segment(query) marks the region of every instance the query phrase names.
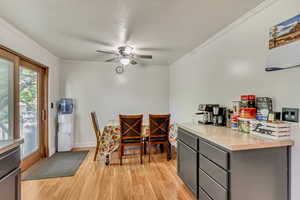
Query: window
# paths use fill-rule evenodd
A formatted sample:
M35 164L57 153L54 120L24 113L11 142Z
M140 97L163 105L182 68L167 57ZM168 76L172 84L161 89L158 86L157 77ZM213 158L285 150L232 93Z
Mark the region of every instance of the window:
M13 79L14 73L14 63L11 61L7 59L0 57L0 140L5 140L12 139L14 136L13 128L14 116L14 100L13 96L14 86L13 82L14 78Z

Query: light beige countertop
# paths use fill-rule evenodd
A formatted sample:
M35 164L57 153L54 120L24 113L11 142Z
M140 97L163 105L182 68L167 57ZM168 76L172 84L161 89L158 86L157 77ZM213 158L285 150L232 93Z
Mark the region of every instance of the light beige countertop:
M4 153L12 149L21 145L24 141L24 139L22 138L18 139L6 140L0 141L0 154Z
M205 125L189 123L180 123L182 124L177 124L177 126L194 134L206 140L222 147L231 151L248 150L278 147L291 146L295 145L293 140L277 140L269 139L244 133L239 132L226 127L218 127L210 125Z

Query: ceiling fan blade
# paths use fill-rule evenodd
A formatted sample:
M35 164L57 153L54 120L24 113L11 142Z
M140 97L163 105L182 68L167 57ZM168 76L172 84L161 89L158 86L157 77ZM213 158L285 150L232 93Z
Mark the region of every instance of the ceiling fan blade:
M100 50L96 50L97 53L101 53L112 54L117 55L117 53L113 51Z
M105 60L105 62L111 62L115 61L119 59L118 57L116 57L109 59Z
M154 57L151 55L142 55L136 54L134 55L138 58L147 59L151 59Z
M170 51L173 49L169 48L157 47L155 47L141 48L143 47L139 48L136 48L140 51L162 51L163 52Z
M131 60L130 64L133 65L137 65L139 63L137 61L133 60Z

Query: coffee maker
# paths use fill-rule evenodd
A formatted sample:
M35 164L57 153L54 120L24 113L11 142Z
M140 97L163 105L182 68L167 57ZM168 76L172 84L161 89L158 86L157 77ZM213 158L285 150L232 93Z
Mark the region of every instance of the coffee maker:
M224 107L215 106L211 109L213 109L213 115L212 122L213 120L213 125L218 126L226 126L226 108Z
M213 108L214 106L218 106L219 105L209 104L200 104L198 108L198 111L200 112L195 113L195 114L197 118L196 122L203 124L212 124L213 120Z

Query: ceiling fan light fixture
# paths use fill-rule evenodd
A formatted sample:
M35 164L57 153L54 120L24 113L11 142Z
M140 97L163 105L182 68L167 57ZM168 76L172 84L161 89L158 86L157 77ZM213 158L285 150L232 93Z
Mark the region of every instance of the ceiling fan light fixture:
M133 48L129 46L127 46L123 49L125 50L123 51L125 55L131 55L133 52Z
M130 63L130 59L126 57L123 57L120 59L120 63L125 66L129 64Z

